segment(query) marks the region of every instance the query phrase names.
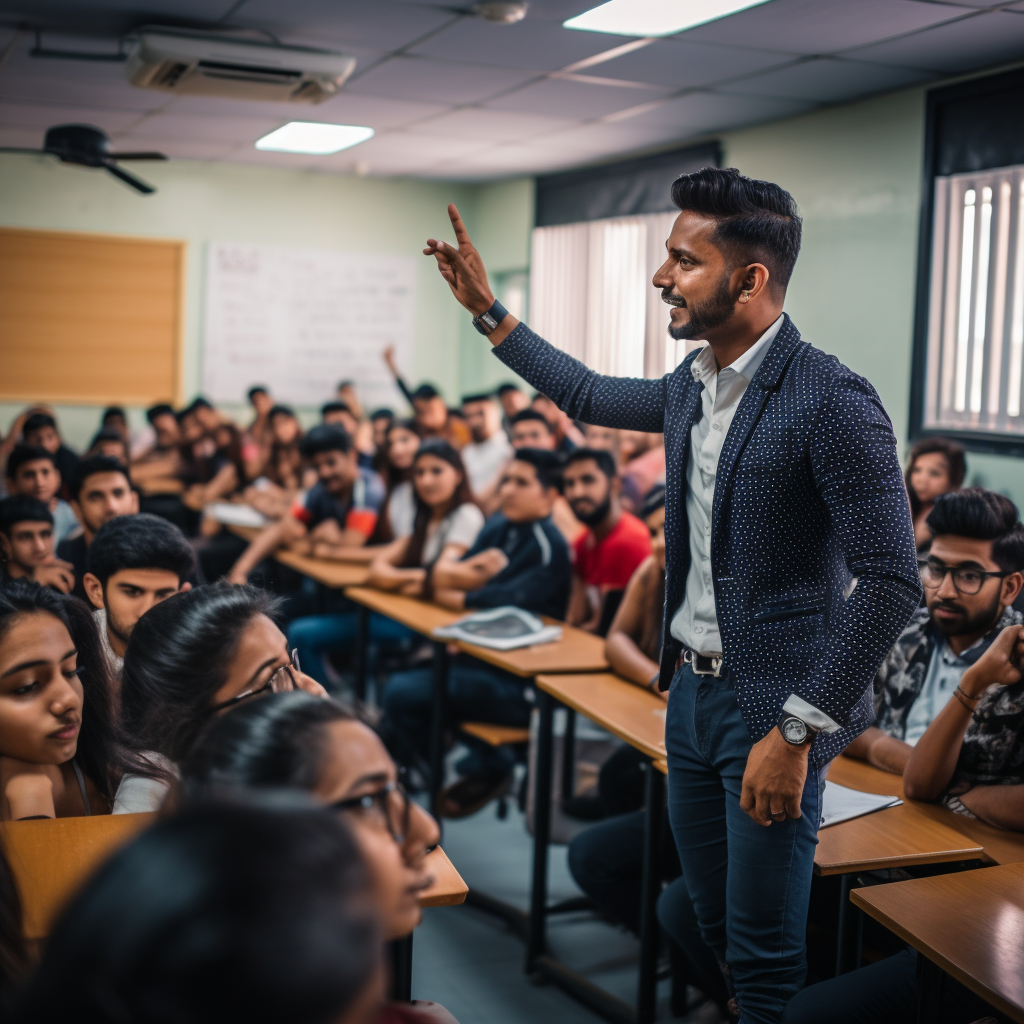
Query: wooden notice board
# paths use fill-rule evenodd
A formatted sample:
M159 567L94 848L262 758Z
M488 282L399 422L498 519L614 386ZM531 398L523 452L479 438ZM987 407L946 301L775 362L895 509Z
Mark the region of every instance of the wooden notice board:
M147 404L180 399L180 344L184 281L185 242L121 236L0 228L0 400L59 402L89 404Z

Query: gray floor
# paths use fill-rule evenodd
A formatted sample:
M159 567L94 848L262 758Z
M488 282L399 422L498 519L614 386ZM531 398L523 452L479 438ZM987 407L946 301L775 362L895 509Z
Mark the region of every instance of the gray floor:
M432 999L446 1006L462 1024L594 1024L602 1019L553 984L532 985L523 972L524 944L498 919L475 908L466 906L429 909L415 936L413 998ZM445 823L443 846L469 886L526 909L528 900L531 841L522 815L513 807L504 822L497 819L493 805L469 819ZM584 913L555 918L549 929L550 946L558 957L597 984L632 1004L636 996L638 943L632 936ZM568 872L564 845L552 847L550 897L556 899L580 894ZM659 988L659 1021L681 1020L689 1024L717 1024L721 1019L716 1009L707 1002L683 1018L673 1018L669 1009L669 984L664 981Z

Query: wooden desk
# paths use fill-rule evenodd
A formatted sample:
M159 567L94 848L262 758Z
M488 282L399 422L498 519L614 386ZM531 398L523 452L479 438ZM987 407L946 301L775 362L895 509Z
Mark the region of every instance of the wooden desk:
M463 613L448 610L441 607L415 598L362 586L350 586L346 591L346 596L360 605L396 621L429 639L434 629L449 625L457 619L462 617Z
M468 887L442 849L438 846L427 857L427 864L434 877L434 883L420 895L419 901L422 908L460 905L464 902L468 893Z
M663 759L667 756L664 743L666 703L663 699L611 673L593 673L582 675L538 675L536 685L562 703L573 709L653 759Z
M520 648L508 651L500 651L460 641L455 642L461 651L490 664L524 678L532 678L542 673L560 673L601 672L609 667L605 656L603 638L544 616L545 623L561 625L563 635L559 641ZM457 617L470 613L466 611Z
M320 559L302 555L282 547L272 555L282 565L288 566L330 588L339 589L351 586L360 586L365 583L369 575L369 564ZM250 542L261 532L261 528L231 525L227 527L229 531L244 540Z
M175 477L155 477L148 480L144 480L137 485L144 496L173 495L184 494L185 486L181 480Z
M850 897L856 905L914 947L930 963L951 976L1015 1021L1024 1023L1024 865L1019 863L967 872L954 873L853 890ZM918 1020L936 1020L933 1011L941 997L941 978L935 979L936 972L924 971L919 996L922 1001Z
M668 775L668 764L666 759L659 759L654 760L653 764L654 768L662 774L666 776Z

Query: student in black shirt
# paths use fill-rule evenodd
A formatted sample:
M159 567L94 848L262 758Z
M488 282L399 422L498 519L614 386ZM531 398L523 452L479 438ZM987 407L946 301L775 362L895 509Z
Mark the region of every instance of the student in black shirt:
M571 574L567 543L549 517L561 488L560 462L553 453L521 448L505 470L498 492L502 510L485 525L477 540L460 561L436 565L433 580L435 602L454 609L482 609L513 605L536 613L561 618L566 612ZM452 660L448 678L448 708L453 721L471 720L511 726L527 726L532 705L526 680L464 655ZM446 817L462 817L473 813L510 787L516 752L470 741L470 755L456 766L462 777L439 795L435 812ZM383 705L387 717L408 751L425 757L432 698L432 668L395 673L387 680Z
M55 465L61 476L62 484L61 497L67 499L70 485L79 461L79 456L63 443L55 419L47 413L40 412L32 415L26 420L23 429L23 439L25 444L44 448L53 455Z

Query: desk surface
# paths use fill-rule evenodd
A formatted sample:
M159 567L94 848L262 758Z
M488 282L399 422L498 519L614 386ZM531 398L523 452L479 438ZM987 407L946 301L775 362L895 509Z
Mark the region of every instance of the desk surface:
M591 673L583 675L539 675L536 680L538 687L653 759L665 759L664 737L666 704L663 699L611 673Z
M986 1001L1018 1022L1024 1022L1024 864L1013 864L967 872L960 872L853 890L851 897L853 902Z
M445 609L439 606L406 596L361 586L354 586L346 589L346 596L357 603L399 622L415 632L428 637L434 629L449 625L463 614Z
M311 558L283 548L275 552L273 557L281 564L288 566L322 584L332 588L342 588L350 586L359 586L365 583L369 575L369 566L365 564ZM237 536L250 542L261 532L260 528L231 525L227 528Z
M419 902L422 907L433 907L457 905L464 902L468 893L468 887L442 849L438 846L427 857L427 863L434 878L433 884L420 895Z

